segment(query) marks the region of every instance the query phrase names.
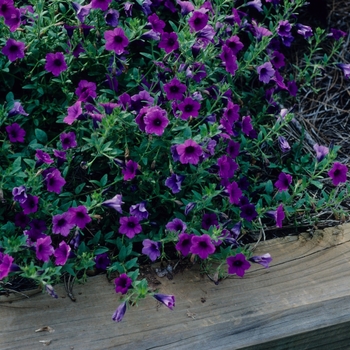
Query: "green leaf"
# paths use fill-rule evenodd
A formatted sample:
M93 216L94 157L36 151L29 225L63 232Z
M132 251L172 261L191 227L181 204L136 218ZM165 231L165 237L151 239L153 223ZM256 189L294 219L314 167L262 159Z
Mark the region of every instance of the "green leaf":
M82 190L85 186L85 183L83 183L79 185L75 188L75 194L80 194Z
M134 267L137 267L138 266L137 261L138 258L134 258L130 260L125 263L125 265L124 265L127 270L129 270Z
M106 184L108 180L108 175L106 174L101 178L100 183L103 188Z
M48 139L46 132L40 129L35 129L35 135L37 140L43 144L46 144Z
M99 247L99 248L95 250L94 254L97 255L99 255L105 253L109 251L109 248L105 247Z

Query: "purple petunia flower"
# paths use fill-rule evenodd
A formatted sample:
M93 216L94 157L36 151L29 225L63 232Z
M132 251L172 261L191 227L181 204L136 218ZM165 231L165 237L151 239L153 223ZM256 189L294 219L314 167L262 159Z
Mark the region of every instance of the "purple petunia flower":
M173 307L175 307L175 298L173 295L169 295L161 294L158 293L153 295L153 297L157 300L162 303L166 306L171 310L173 310Z
M237 274L237 276L242 277L244 276L245 272L245 271L249 269L251 265L246 259L245 255L241 253L238 254L227 258L228 270L228 274Z
M165 26L166 25L164 21L160 20L156 13L153 13L152 15L148 17L148 20L153 30L158 33L161 34L163 33L163 29Z
M316 158L318 162L322 161L329 152L329 148L325 146L321 146L317 144L316 143L313 147L316 153Z
M275 182L275 187L278 188L279 192L280 192L288 190L289 185L292 183L292 176L288 174L281 172L278 178L278 181Z
M110 260L108 254L109 253L103 253L95 256L94 261L95 261L95 265L97 269L106 270L109 264L110 264Z
M18 142L22 143L24 142L24 138L26 134L25 130L21 128L19 124L15 123L14 123L10 125L9 125L5 128L8 134L8 135L10 142Z
M269 268L269 264L272 260L271 254L267 253L260 256L254 256L249 259L251 261L255 263L257 263L261 265L266 268Z
M197 203L193 202L189 202L186 206L184 212L186 216L188 215L190 211L191 211L196 207Z
M208 15L203 11L194 11L190 19L189 20L189 25L191 29L191 30L196 32L201 30L202 29L207 25L208 21Z
M184 233L187 227L186 223L184 223L181 219L175 218L165 226L167 230L174 232Z
M54 249L51 244L52 242L51 237L49 236L44 237L46 238L39 238L36 243L36 257L40 260L45 262L49 261L50 257L54 252Z
M191 117L197 117L199 113L200 107L200 103L195 100L191 98L187 97L178 105L179 110L183 112L182 113L180 116L181 119L186 120L190 118Z
M160 48L164 49L166 53L169 53L179 48L178 36L177 35L175 32L168 33L164 32L163 34L162 32L161 40L158 46Z
M278 69L285 66L285 60L284 62L285 56L283 54L277 51L274 51L272 55L271 62L275 69Z
M177 78L173 78L170 82L164 85L164 89L166 93L168 101L169 100L182 100L183 96L183 95L186 91L186 85L182 84Z
M175 247L183 256L187 256L190 252L192 244L192 237L194 237L194 235L193 234L181 233L179 235L179 240Z
M159 107L157 107L159 106L149 107L144 117L145 129L146 133L151 134L155 134L159 136L163 134L165 129L169 123L169 119L167 117L167 112Z
M74 132L71 132L67 133L62 133L60 136L60 138L62 146L63 149L66 150L70 148L74 148L77 147L76 136Z
M118 11L114 9L110 9L105 13L104 17L107 25L114 27L115 27L118 25L119 13Z
M176 150L180 157L180 162L183 164L188 164L188 163L196 165L199 161L200 157L202 154L202 149L194 140L190 139L184 142L184 144L177 145Z
M286 20L281 20L283 21L279 21L279 24L277 28L277 32L280 37L289 37L291 33L291 24Z
M18 187L14 187L12 191L13 199L14 200L20 203L22 203L26 201L27 199L26 187L23 185L22 185Z
M225 178L230 178L234 176L234 172L238 169L238 166L236 162L235 162L229 157L225 155L223 156L221 156L218 160L219 172L219 176L224 179Z
M154 98L150 95L148 91L144 90L143 90L136 94L131 97L131 105L132 109L139 113L143 107L148 106L153 104L154 100Z
M102 11L106 11L108 9L109 5L112 1L113 0L92 0L91 3L91 8L96 9L101 9Z
M11 32L17 31L15 30L18 28L19 28L21 21L21 14L20 10L16 8L12 8L9 12L8 14L5 18L4 22L9 28Z
M118 307L112 316L112 320L116 322L121 322L125 314L126 310L126 303L124 300Z
M190 1L186 1L176 0L176 3L181 7L181 11L180 11L182 16L185 16L191 12L194 11L194 6Z
M12 62L16 60L17 59L21 59L25 57L24 51L25 47L25 43L9 38L6 43L4 47L2 49L2 53L7 56L10 61Z
M331 170L329 170L328 175L331 177L333 185L336 186L340 184L338 183L345 183L347 179L347 166L338 162L335 162Z
M78 101L81 101L84 102L86 101L90 98L88 97L95 98L97 97L96 90L96 84L93 82L89 82L85 80L80 80L78 84L78 86L75 91L75 93L78 97Z
M0 0L0 16L4 17L5 18L9 17L14 9L15 9L13 0Z
M345 78L350 78L350 64L337 64L337 66L343 70L343 75L344 73Z
M143 244L142 253L146 255L150 258L151 261L155 261L161 254L160 250L161 246L161 244L160 242L156 242L148 239L144 239L146 240L143 240Z
M52 297L56 299L58 298L58 296L54 289L52 285L48 284L45 284L45 289L48 294Z
M240 213L240 217L247 220L247 221L251 221L255 219L257 216L258 215L253 204L247 204L240 206L240 208L241 212Z
M278 143L280 148L282 152L282 153L286 153L290 151L291 149L291 148L287 140L282 136L278 136Z
M306 25L298 24L296 25L297 31L297 33L301 35L306 39L312 36L313 36L313 32L311 27Z
M23 213L27 215L27 214L34 213L38 210L38 205L39 197L28 194L27 197L26 201L25 201L22 203L20 203L21 208L22 206L23 212Z
M28 116L28 113L26 113L22 106L20 102L16 101L14 104L13 108L8 112L8 117L12 117L19 114L21 115Z
M222 49L222 53L219 56L223 62L225 66L226 71L233 75L235 75L235 73L238 68L236 56L233 53L231 49L227 45L223 45Z
M233 36L225 41L226 46L228 46L231 50L233 54L234 55L236 56L238 52L242 50L244 46L241 42L238 36L236 35Z
M173 194L178 193L181 191L181 185L185 178L185 176L183 175L172 174L171 176L166 179L165 184L165 185L171 189Z
M112 199L104 201L101 205L111 208L115 209L115 210L121 214L122 214L122 210L121 205L125 203L123 202L122 201L122 195L118 194L117 195L112 198Z
M115 292L117 293L126 294L128 290L132 284L132 279L126 274L124 273L122 274L114 280L115 286Z
M68 212L71 217L70 222L76 225L81 229L85 228L86 224L88 224L92 220L90 216L88 214L87 209L85 206L81 205L80 206L68 209Z
M81 114L82 116L82 111L81 104L82 102L78 100L72 106L68 107L68 114L63 120L66 124L71 125Z
M196 254L202 259L206 259L209 255L214 253L215 251L215 247L212 243L210 236L206 234L205 234L201 236L193 236L191 240L191 246L190 251L192 254Z
M261 12L263 11L262 6L261 0L252 0L254 1L250 1L246 3L246 6L250 6L255 8L257 11Z
M272 211L268 211L265 213L269 216L270 216L275 219L277 228L278 227L282 227L282 223L285 217L284 209L283 208L283 204L280 204L277 209L278 210Z
M246 134L247 136L251 136L250 135L253 130L253 127L251 123L251 117L249 116L244 116L242 119L242 125L241 123L242 132Z
M232 159L236 158L239 154L240 148L240 143L238 142L232 141L234 140L229 140L227 149L226 150L228 154Z
M82 23L84 23L86 16L88 16L90 12L91 8L91 1L89 4L82 6L78 3L74 2L72 2L73 9L76 11L78 20Z
M290 94L292 96L296 97L296 96L298 89L297 85L295 81L291 81L287 82L287 87Z
M115 28L114 30L106 31L104 33L104 37L106 41L106 45L105 46L107 51L114 51L115 53L119 55L123 54L125 50L124 49L129 43L129 41L124 32L122 28Z
M133 238L136 234L139 234L142 230L142 228L137 217L131 216L129 217L121 217L119 220L120 225L121 225L119 229L119 233L124 234L129 238Z
M132 17L132 14L133 4L129 2L126 2L124 5L124 9L126 17Z
M242 197L242 192L237 183L238 182L233 182L227 186L227 190L229 195L229 200L231 204L235 204L238 205L240 201L241 195Z
M64 56L61 52L56 52L58 53L48 53L46 56L46 60L45 69L49 72L50 72L55 76L59 76L61 72L67 70L67 65L65 61Z
M208 229L212 226L216 227L218 225L218 221L217 216L215 213L207 213L203 215L202 220L202 228L206 230L210 230Z
M59 170L54 168L55 169L46 169L45 173L43 172L44 177L44 181L46 185L49 192L54 192L58 194L61 192L62 188L65 184L66 183L65 179L61 176L61 174Z
M146 204L147 203L143 201L143 202L133 205L130 207L129 211L131 215L136 217L139 221L147 219L149 214L145 206Z
M275 70L273 68L271 63L269 62L267 62L257 67L257 71L259 75L259 80L266 84L269 83L269 82L274 75L275 74Z
M46 164L52 164L54 161L50 156L49 154L39 149L36 151L35 157L39 160L37 161L41 164L45 163Z
M186 76L187 78L191 78L196 82L198 83L207 76L205 65L201 63L195 62L193 65L189 66L186 70Z
M71 215L67 212L66 212L62 214L58 214L52 217L53 228L52 226L52 232L56 234L60 234L65 237L69 236L70 231L75 225L75 224L71 222Z
M11 269L12 263L13 265L14 258L7 254L3 254L0 250L0 280L1 280L8 276L9 273Z
M26 228L30 221L30 218L22 212L18 212L20 213L16 213L14 220L15 227L16 226L22 228L24 230Z
M331 28L330 31L331 33L327 36L331 36L336 40L340 40L338 39L343 38L347 36L347 33L341 30L333 28Z
M130 160L126 163L125 168L126 169L122 169L122 172L124 176L124 181L133 179L136 175L136 172L138 168L138 163L131 160Z
M58 248L55 249L54 254L56 261L55 260L56 265L65 265L66 262L69 256L71 249L72 248L68 245L67 245L65 241L61 241Z

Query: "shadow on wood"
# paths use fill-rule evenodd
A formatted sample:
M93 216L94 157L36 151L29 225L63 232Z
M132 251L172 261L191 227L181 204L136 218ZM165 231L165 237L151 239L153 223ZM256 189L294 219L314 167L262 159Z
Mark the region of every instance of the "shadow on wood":
M243 279L236 277L225 280L217 286L205 278L201 277L197 267L176 275L173 280L161 279L160 293L176 295L176 306L173 312L163 306L158 308L155 300L150 297L140 303L139 307L130 308L121 323L114 323L110 318L120 302L114 291L114 285L103 276L91 277L85 285L76 285L74 289L78 301L74 304L66 295L63 286L55 286L59 299L52 299L45 294L39 294L28 299L0 304L0 346L2 350L42 349L46 341L51 341L47 348L51 350L72 349L76 350L129 349L251 349L348 349L350 342L349 328L350 324L350 224L315 232L312 237L308 234L277 239L262 243L256 253L261 254L268 252L274 257L269 270L255 264ZM55 332L34 332L44 326L50 326Z

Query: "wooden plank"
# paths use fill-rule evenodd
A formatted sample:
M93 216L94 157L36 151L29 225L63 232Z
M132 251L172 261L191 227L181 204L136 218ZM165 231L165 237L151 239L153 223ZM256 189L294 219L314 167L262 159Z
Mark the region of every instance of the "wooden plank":
M55 287L60 299L55 300L44 294L33 296L29 299L0 304L0 349L5 350L42 349L41 340L51 340L48 349L89 349L202 349L289 349L346 348L350 342L349 328L350 320L350 224L315 232L313 237L307 234L274 240L260 244L257 254L269 252L274 259L269 270L255 264L243 279L236 277L225 280L217 286L199 274L198 266L176 275L172 281L162 278L159 292L176 295L176 306L173 312L163 306L158 309L155 300L150 297L141 302L139 307L130 308L121 323L111 322L111 316L120 302L111 283L103 276L91 277L86 284L73 287L78 301L74 304L67 296L62 286ZM53 333L34 331L47 325L55 329Z

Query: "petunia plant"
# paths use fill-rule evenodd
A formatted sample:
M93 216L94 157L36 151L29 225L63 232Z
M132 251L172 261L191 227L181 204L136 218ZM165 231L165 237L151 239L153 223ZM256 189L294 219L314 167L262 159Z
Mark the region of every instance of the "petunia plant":
M330 33L298 22L299 12L308 7L306 1L188 1L159 0L123 2L100 0L70 2L33 0L24 6L21 1L0 0L0 72L3 83L0 87L0 200L0 288L5 288L17 275L35 280L56 298L53 286L64 275L72 275L82 282L89 275L107 271L108 275L117 274L115 285L123 300L111 318L118 323L123 319L128 305L133 305L149 294L172 310L175 305L175 296L150 292L146 280L139 277L139 264L187 259L198 264L217 283L231 275L243 277L253 262L268 267L272 259L269 253L259 256L253 254L253 233L275 230L284 226L312 225L322 220L324 211L336 217L345 215L344 203L348 200L347 165L337 161L338 145L315 145L312 155L303 146L303 138L298 143L288 138L287 126L294 120L293 107L302 86L312 86L313 77L322 74L321 65L337 65L349 77L349 64L335 62L333 58L347 34L334 28ZM300 67L292 60L291 49L297 38L305 39L309 51ZM319 52L324 41L330 48L330 53L320 58Z

